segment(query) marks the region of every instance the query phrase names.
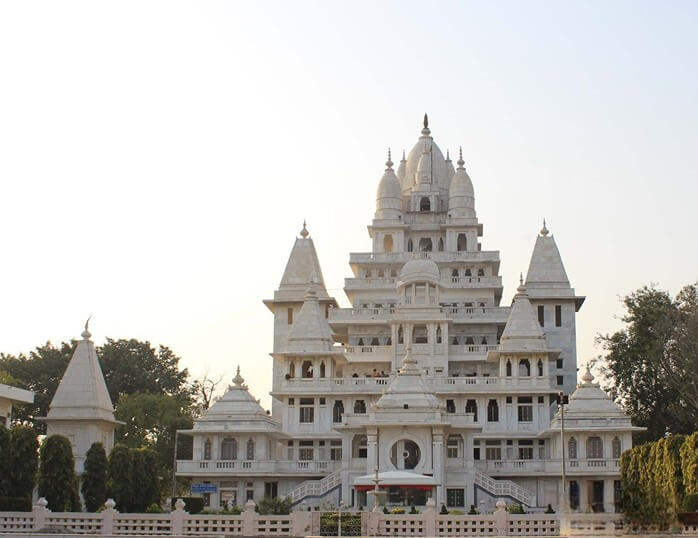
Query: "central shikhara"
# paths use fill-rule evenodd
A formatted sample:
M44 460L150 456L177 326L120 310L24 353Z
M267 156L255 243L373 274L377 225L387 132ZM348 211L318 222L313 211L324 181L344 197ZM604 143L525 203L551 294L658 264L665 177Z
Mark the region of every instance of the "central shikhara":
M566 461L565 501L572 510L613 512L619 495L619 456L632 443L630 419L607 397L588 371L577 386L575 315L585 300L572 289L554 239L544 224L536 240L527 274L520 282L511 306L501 306L500 252L481 250L482 225L476 217L473 186L460 153L456 168L433 141L426 116L420 138L394 172L390 154L378 186L375 217L369 228L373 251L349 254L352 277L346 279L344 288L352 307L343 309L327 292L315 247L305 224L293 247L278 290L265 303L274 316L272 413L265 412L248 390L239 371L231 386L184 434L193 436L193 460L177 460L177 475L191 478L210 506L243 505L248 499L289 496L296 508L332 505L370 506L377 478L383 503L420 506L432 497L438 506L491 509L499 497L531 508L560 507L563 443ZM571 395L565 410L565 438L561 444L558 393Z

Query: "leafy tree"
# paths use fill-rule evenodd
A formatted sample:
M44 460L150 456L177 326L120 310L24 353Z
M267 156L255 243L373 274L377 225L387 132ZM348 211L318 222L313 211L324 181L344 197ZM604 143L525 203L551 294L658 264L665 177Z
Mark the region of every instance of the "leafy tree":
M134 394L122 396L116 409L116 418L126 423L116 429L116 441L132 448L149 447L157 453L159 462L159 476L161 484L166 484L171 476L176 430L191 428L193 424L191 409L186 399L182 400L168 395L150 394ZM178 457L183 458L191 458L192 452L192 438L185 436L179 436L177 449Z
M50 510L62 512L71 509L72 490L74 475L74 459L70 442L64 435L50 435L43 443L40 450L39 491L39 495L46 498Z
M698 494L698 430L686 438L680 450L681 464L681 471L684 487L684 493L693 495Z
M108 460L108 467L107 490L109 496L114 499L117 509L122 512L129 512L131 507L131 498L133 489L132 484L132 479L136 479L132 471L132 460L129 448L120 444L116 444L110 452Z
M130 454L133 477L137 477L137 487L134 482L134 489L132 493L131 504L131 509L135 512L145 512L148 507L153 504L158 504L160 500L160 493L158 473L158 456L152 449L131 449Z
M82 504L80 498L80 477L74 472L71 487L71 495L69 504L71 512L82 512Z
M636 424L647 427L647 432L638 435L639 440L661 439L666 433L690 433L698 422L698 283L684 287L676 297L672 298L668 292L645 286L622 299L627 311L622 320L625 324L624 328L610 335L600 335L597 339L605 351L603 374L614 383L607 388L612 395L634 420Z
M107 459L104 447L101 443L93 443L87 452L84 467L84 472L82 478L82 494L85 501L85 507L88 512L96 512L99 507L104 504L107 498L106 492L107 472Z
M19 382L12 376L7 372L3 370L0 370L0 384L3 384L13 386L18 386Z
M2 424L0 424L0 497L8 497L12 496L10 478L10 467L11 463L10 456L10 431Z
M9 474L12 496L19 497L31 497L36 482L38 466L38 444L35 432L31 427L25 426L15 426L10 431L10 470Z

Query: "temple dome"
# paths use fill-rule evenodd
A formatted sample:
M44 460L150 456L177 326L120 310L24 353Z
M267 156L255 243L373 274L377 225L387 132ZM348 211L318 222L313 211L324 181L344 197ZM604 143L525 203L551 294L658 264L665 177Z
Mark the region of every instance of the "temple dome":
M437 398L424 382L422 370L411 356L409 348L397 375L374 406L376 410L403 410L408 413L416 411L435 411L441 409Z
M449 172L449 167L441 150L430 135L431 131L428 127L428 119L425 113L424 126L421 132L421 136L410 151L406 159L404 177L401 178L403 192L410 190L416 186L418 182L418 171L419 163L425 150L430 156L431 184L434 189L446 192L448 191L452 175Z
M439 283L440 279L440 272L436 263L428 259L418 259L407 262L400 271L398 284L400 286L415 282L422 282L426 281L434 283Z
M475 218L474 201L474 191L472 182L465 169L461 151L458 163L458 167L450 183L449 192L449 212L451 217L458 217Z
M377 219L400 219L402 212L402 195L400 183L392 168L392 163L389 152L385 171L379 183L376 198L376 213L375 215Z

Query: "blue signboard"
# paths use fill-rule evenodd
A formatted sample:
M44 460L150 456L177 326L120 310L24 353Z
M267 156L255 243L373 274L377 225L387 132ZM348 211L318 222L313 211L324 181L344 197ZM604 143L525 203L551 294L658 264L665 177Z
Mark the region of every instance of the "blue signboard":
M191 493L217 493L217 485L213 484L205 483L193 483L191 486Z

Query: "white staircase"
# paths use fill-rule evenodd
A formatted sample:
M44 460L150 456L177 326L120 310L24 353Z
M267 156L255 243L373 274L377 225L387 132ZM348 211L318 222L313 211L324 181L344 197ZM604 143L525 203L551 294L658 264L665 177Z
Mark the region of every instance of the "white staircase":
M498 480L493 478L478 471L475 471L475 484L479 486L491 494L496 497L509 497L527 506L531 507L536 505L536 497L535 493L528 490L509 480Z
M326 476L320 480L306 480L288 494L291 500L292 506L309 496L316 497L321 497L341 484L341 469Z

